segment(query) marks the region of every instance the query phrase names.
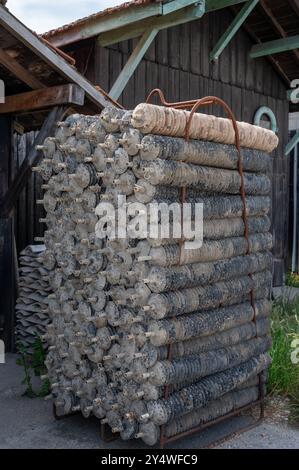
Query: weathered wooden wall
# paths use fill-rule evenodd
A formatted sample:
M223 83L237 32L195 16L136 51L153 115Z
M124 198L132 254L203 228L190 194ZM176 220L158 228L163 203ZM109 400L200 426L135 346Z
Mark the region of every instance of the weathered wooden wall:
M15 208L15 235L17 248L19 252L30 244L34 243L34 237L43 235L44 225L39 222L39 218L43 217L44 213L43 206L37 205L35 200L43 198L43 190L40 188L43 181L38 173L32 173L31 177L22 192ZM22 135L14 134L14 148L11 165L13 174L15 175L26 157L34 141L36 134L37 133L32 132Z
M273 207L272 216L273 226L275 267L274 284L281 285L285 271L288 251L288 225L289 159L284 156L283 150L288 140L288 103L286 99L286 86L272 65L265 59L252 60L248 56L253 42L244 30L240 30L231 43L224 51L216 63L210 63L209 54L215 44L232 20L232 15L228 10L206 15L198 21L161 31L147 53L124 91L120 101L127 109L143 101L152 89L158 87L162 89L170 102L212 95L220 96L231 106L238 120L253 122L255 112L261 106L269 106L276 115L279 129L280 144L273 156ZM129 40L107 48L102 48L95 43L83 44L75 53L78 65L91 81L109 91L138 40ZM222 115L222 111L218 108L209 110L217 115Z

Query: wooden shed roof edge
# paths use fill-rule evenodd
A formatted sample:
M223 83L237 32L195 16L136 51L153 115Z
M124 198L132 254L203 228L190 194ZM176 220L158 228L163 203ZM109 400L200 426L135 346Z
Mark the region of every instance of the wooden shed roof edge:
M105 93L98 89L65 60L61 55L56 52L37 36L18 19L10 13L8 9L0 5L0 25L20 42L33 52L41 59L45 61L50 67L70 82L80 86L86 94L86 97L96 105L102 108L108 105L117 106L117 103L113 100Z
M63 47L81 40L90 38L115 29L120 29L126 25L136 24L144 20L169 14L181 9L196 6L196 0L185 0L185 3L181 0L133 0L111 7L51 30L41 35L54 45L58 47ZM229 7L230 6L244 3L248 0L205 0L205 11L208 12Z

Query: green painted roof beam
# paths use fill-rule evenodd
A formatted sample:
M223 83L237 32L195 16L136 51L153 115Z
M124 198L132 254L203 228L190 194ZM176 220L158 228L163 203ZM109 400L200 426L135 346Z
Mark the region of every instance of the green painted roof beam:
M174 0L172 1L167 3L163 3L162 6L162 15L166 15L172 13L188 6L193 5L196 3L199 3L198 0Z
M118 30L124 26L130 26L149 18L155 19L161 16L166 15L179 10L196 3L203 3L205 0L173 0L165 4L162 1L158 2L153 2L142 5L135 5L133 4L128 8L116 11L104 16L96 17L92 17L85 22L74 25L65 30L59 31L49 38L50 42L57 47L63 46L89 38L97 36L100 34L114 30Z
M124 67L110 91L109 95L115 100L119 98L125 88L131 77L134 73L144 55L155 38L159 30L155 28L149 28L143 35L140 39L133 52Z
M221 37L215 46L210 54L210 60L217 60L223 51L233 38L245 21L260 0L248 0L239 12L229 27L226 31Z
M297 131L297 132L291 139L288 143L285 148L285 154L286 156L290 154L293 149L294 149L297 144L299 144L299 131Z
M213 11L229 7L237 4L244 3L248 0L206 0L206 12Z
M260 44L254 45L251 50L250 55L251 58L256 58L275 54L288 51L294 50L299 48L299 35L289 37L285 38L271 41Z
M164 29L195 20L203 16L205 11L204 2L201 1L197 6L192 5L179 10L164 16L146 19L146 20L122 27L117 30L109 31L98 36L98 43L103 47L123 41L141 36L146 31L150 28L155 28L159 30Z
M77 42L86 39L97 36L102 33L113 30L118 30L121 26L132 25L132 23L141 21L147 18L156 17L163 14L162 6L162 2L155 2L144 5L134 6L132 3L132 6L124 10L117 11L99 18L91 18L81 25L80 24L70 27L66 30L59 31L53 36L48 39L54 46L58 47Z

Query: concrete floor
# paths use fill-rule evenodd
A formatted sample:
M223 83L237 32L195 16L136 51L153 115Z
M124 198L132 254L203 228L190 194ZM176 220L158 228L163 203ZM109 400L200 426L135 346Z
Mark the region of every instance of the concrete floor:
M7 354L6 359L6 364L0 364L0 449L59 449L63 448L74 449L124 449L145 448L141 441L134 441L125 442L118 440L108 443L100 441L99 421L92 418L87 420L78 415L58 421L53 418L51 403L40 399L32 399L22 396L25 387L21 384L23 376L23 371L21 367L16 365L16 355ZM222 444L217 448L292 448L299 449L299 430L285 425L279 425L266 423L245 433L240 434ZM252 418L242 416L196 435L189 437L167 446L168 448L191 449L196 449L209 446L213 441L221 439L229 432L237 432L245 423L249 423Z

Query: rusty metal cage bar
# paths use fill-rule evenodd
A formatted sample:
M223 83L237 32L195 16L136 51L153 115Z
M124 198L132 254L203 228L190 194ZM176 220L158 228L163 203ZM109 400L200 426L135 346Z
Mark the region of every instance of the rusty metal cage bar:
M231 120L235 133L235 143L238 153L238 170L240 175L241 181L240 193L242 198L243 206L244 236L247 242L247 255L250 251L248 235L248 224L246 206L246 196L244 184L243 165L242 160L239 131L236 119L233 112L226 102L215 96L209 96L199 99L171 103L166 101L164 94L160 89L156 88L151 91L146 99L146 103L149 103L152 97L156 95L160 98L161 104L166 107L172 107L176 109L191 109L190 115L186 125L185 138L188 142L190 129L193 116L199 107L208 105L217 104L221 106ZM262 372L259 375L259 399L255 402L202 425L168 438L165 437L165 425L160 426L160 448L163 449L166 444L201 431L218 423L230 418L238 415L243 411L250 409L260 403L260 417L254 424L243 427L239 432L243 432L259 424L264 417L264 387L262 379ZM186 199L186 187L181 187L181 220L183 220L183 204ZM254 313L253 321L256 325L256 311L254 301L254 294L252 289L250 296L251 303ZM180 251L179 264L181 264L182 254L184 247L183 233L180 242ZM168 349L167 360L171 361L172 357L172 344L168 344ZM164 389L164 399L167 399L169 395L169 387L167 384ZM226 437L229 438L231 434Z

